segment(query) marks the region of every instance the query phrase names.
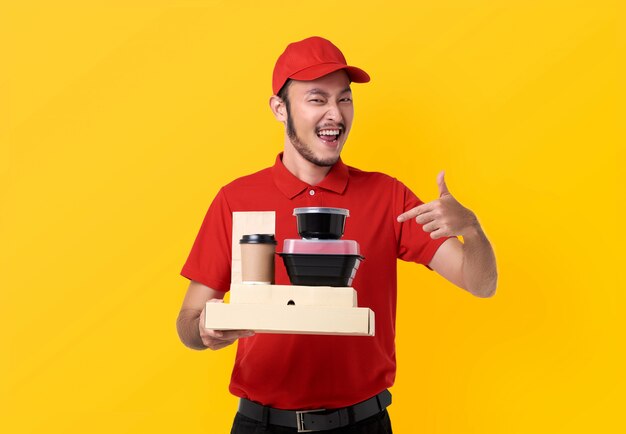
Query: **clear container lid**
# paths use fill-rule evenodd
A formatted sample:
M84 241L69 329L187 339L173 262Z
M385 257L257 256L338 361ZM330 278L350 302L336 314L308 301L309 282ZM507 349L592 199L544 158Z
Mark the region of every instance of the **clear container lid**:
M285 239L283 246L283 253L308 254L337 254L360 255L360 247L356 240L320 240L298 239Z
M349 218L349 210L340 208L320 207L305 207L301 208L295 208L292 215L309 214L315 213L332 214L344 215Z

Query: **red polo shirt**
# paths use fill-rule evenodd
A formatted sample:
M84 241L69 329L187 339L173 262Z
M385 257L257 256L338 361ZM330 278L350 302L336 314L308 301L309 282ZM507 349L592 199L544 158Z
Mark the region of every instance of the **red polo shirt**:
M358 306L371 308L376 316L374 337L259 334L238 341L238 348L230 385L231 394L274 407L287 409L336 408L355 404L393 385L396 370L394 336L395 329L397 277L396 258L427 265L444 239L434 240L413 220L398 224L396 216L422 203L410 190L397 180L384 174L362 171L345 165L340 159L320 184L311 186L298 179L284 167L280 153L274 166L236 180L221 189L209 208L181 275L220 291L228 291L230 287L232 211L276 211L277 252L282 250L283 240L299 238L292 209L299 207L333 207L350 209L343 239L356 240L365 259L361 264L352 285L358 292ZM290 284L283 262L277 260L275 276L277 284Z

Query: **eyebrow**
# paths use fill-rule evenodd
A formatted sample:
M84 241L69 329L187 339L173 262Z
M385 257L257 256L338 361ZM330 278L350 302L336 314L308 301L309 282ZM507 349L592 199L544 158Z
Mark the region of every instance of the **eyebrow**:
M326 97L330 96L329 93L319 88L313 88L306 92L306 94L322 95L322 96ZM341 91L341 94L348 92L352 92L350 86L347 87Z

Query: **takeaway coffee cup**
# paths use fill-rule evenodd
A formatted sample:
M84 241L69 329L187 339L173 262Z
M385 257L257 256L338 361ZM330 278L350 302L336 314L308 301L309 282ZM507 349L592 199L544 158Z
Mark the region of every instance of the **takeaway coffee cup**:
M275 238L273 234L249 234L242 237L240 241L241 253L242 279L242 283L247 284L272 284L274 281L274 261L276 242Z

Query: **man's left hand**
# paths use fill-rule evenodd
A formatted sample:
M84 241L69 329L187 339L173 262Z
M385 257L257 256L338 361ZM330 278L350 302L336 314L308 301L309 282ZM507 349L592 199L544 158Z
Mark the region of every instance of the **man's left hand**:
M423 231L430 233L431 239L436 239L449 236L465 236L476 232L480 227L476 217L474 213L460 204L450 193L445 182L444 177L445 173L442 171L437 178L440 194L439 199L418 206L398 216L397 221L403 222L415 217L416 222L423 225Z

